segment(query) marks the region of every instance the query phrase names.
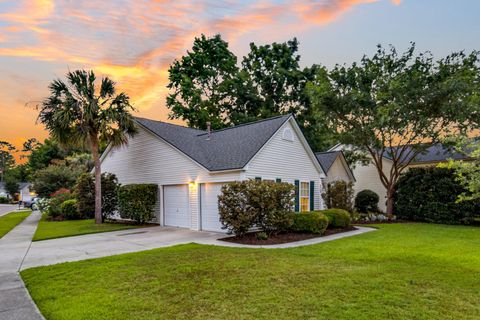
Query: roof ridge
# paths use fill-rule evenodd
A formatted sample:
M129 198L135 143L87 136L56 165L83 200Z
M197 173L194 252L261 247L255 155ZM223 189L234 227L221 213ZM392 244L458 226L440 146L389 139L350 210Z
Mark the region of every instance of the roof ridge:
M251 122L248 122L244 123L229 127L221 128L223 129L212 130L211 133L215 133L217 132L224 131L236 128L259 123L284 117L289 117L293 115L290 113L288 114L275 116L273 117L262 119ZM199 136L200 136L208 134L208 132L205 132L201 134L196 135Z
M139 117L133 117L136 119L146 120L156 122L160 122L160 123L169 125L192 130L205 132L205 130L194 128L182 125L172 123L164 121L151 119L147 118Z
M343 152L339 150L334 150L332 151L325 151L315 152L315 154L322 154L335 153L339 153Z

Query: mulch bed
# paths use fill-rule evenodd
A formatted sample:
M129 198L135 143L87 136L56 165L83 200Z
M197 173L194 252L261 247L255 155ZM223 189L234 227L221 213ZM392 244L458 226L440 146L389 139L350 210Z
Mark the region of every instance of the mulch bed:
M219 239L219 240L234 243L250 245L270 245L287 243L305 240L315 238L326 236L334 234L356 230L356 227L351 226L343 229L327 229L324 235L321 235L309 233L296 233L292 232L282 233L275 235L270 235L267 240L258 240L256 236L256 232L248 233L242 237L233 236Z

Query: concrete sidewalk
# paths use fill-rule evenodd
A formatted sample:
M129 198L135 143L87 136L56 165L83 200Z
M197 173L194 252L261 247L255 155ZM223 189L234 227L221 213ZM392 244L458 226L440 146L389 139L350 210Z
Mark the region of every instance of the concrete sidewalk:
M0 240L0 319L5 320L12 320L27 319L32 320L43 319L36 306L31 299L18 273L21 267L23 261L30 247L31 241L41 215L39 212L34 212L21 223L2 238Z

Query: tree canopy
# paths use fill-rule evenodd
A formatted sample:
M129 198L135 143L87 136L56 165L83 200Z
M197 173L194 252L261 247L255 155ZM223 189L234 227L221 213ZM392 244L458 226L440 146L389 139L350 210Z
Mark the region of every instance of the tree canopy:
M349 65L336 65L332 70L320 69L317 75L317 82L308 84L309 93L315 108L322 112L328 126L338 131L338 139L367 153L376 167L381 181L387 190L387 212L392 213L393 187L399 176L415 157L423 152L432 144L439 143L445 135L462 133L472 128L478 121L479 105L473 101L479 96L479 56L477 52L469 54L459 51L437 61L428 52L415 54L415 43L405 53L399 53L392 45L388 50L379 45L377 52L371 57L364 56L360 62ZM383 168L383 156L390 158L393 164L390 170Z
M170 118L185 120L190 127L205 129L207 121L211 123L213 130L279 115L291 113L295 115L307 139L315 150L323 150L334 143L334 132L324 125L321 114L312 109L309 97L304 89L308 82L315 80L319 66L315 65L302 69L299 64L298 42L295 38L284 43L274 43L260 46L250 43L250 52L242 59L241 66L237 66L237 57L228 49L228 45L219 34L209 39L203 35L199 38L195 38L192 50L179 60L174 62L169 70L169 88L171 92L167 99L167 106L171 109Z

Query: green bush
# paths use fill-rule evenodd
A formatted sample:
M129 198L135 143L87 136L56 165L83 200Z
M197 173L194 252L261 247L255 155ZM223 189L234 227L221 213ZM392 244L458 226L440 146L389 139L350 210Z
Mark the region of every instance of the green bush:
M82 217L79 212L77 206L77 200L75 199L71 199L63 202L60 206L61 215L67 220L74 220L81 219Z
M327 208L338 208L346 210L349 212L353 212L353 194L354 196L353 183L351 182L347 182L342 180L338 180L328 184L325 192L321 195L324 200Z
M331 208L333 209L328 209L321 212L328 218L329 223L328 227L337 228L345 228L349 226L351 222L351 217L349 212L345 210L336 208Z
M358 212L363 213L378 212L379 210L378 211L379 196L374 192L368 189L367 189L360 191L357 195L355 199L355 207Z
M396 191L394 197L394 212L397 218L413 221L419 221L433 223L456 224L470 224L475 222L480 215L480 201L476 200L457 202L458 196L466 191L456 179L455 172L447 168L429 167L426 168L411 168L401 176L395 187Z
M10 203L10 200L6 197L0 196L0 204L6 204Z
M140 223L144 223L150 221L154 218L158 192L158 185L154 184L132 184L121 186L118 191L118 200L120 216L125 219L130 219Z
M246 180L229 183L222 186L221 193L218 204L220 217L220 220L224 228L238 236L242 236L255 226L269 234L288 230L288 229L293 222L290 213L291 209L294 204L294 188L291 184L252 180Z
M327 228L329 222L327 217L321 212L317 211L311 211L313 212L296 213L292 213L293 219L293 223L290 229L295 232L303 232L308 233L323 234Z
M95 213L95 188L94 181L91 174L87 173L82 173L77 179L74 189L75 198L77 202L77 206L79 214L84 217L93 218Z
M75 187L75 196L78 202L78 209L82 216L94 218L95 208L95 184L93 175L85 173L78 177ZM102 202L102 215L103 219L107 219L113 215L118 209L118 188L119 186L118 181L115 175L110 173L102 173L101 178Z
M54 164L56 165L51 165L43 169L36 171L33 177L33 189L35 190L39 197L48 197L52 195L52 193L62 188L72 189L75 184L77 177L83 172L81 167L72 166L68 166L64 164Z
M74 195L70 192L67 190L64 191L55 195L55 196L51 197L48 208L47 213L47 215L53 218L63 217L62 211L61 207L62 203L68 200L74 199Z

